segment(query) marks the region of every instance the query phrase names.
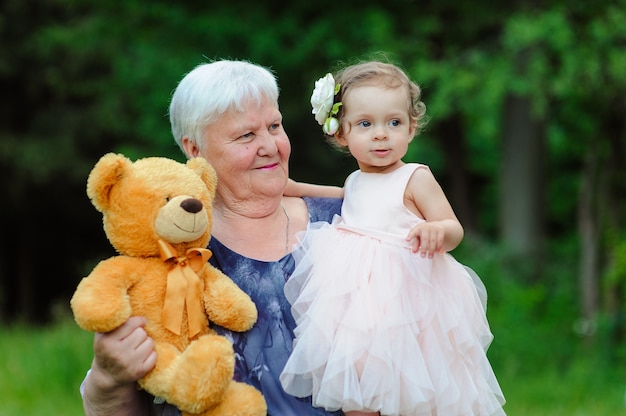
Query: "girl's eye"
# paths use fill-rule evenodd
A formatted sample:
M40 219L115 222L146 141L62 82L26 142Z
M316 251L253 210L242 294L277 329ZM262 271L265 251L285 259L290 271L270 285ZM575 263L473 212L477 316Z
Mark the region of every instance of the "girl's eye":
M367 127L371 126L371 123L369 121L365 120L362 121L357 124L360 125L363 127Z
M400 125L400 121L396 119L395 119L390 122L390 125L396 127Z

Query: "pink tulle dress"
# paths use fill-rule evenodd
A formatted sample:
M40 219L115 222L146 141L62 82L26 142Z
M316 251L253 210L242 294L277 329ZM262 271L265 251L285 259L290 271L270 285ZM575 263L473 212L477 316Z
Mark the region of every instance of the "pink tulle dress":
M418 164L407 164L392 172L384 174L354 172L347 178L341 217L336 216L332 224L319 223L307 231L295 253L296 269L285 285L285 293L297 324L292 352L280 377L284 390L297 397L312 396L314 406L332 410L378 411L383 415L427 415L450 416L503 415L504 397L486 356L486 350L493 338L486 318L486 292L478 277L448 254L436 254L432 260L412 252L405 239L409 229L422 221L404 206L403 197L407 183L415 170L428 167Z

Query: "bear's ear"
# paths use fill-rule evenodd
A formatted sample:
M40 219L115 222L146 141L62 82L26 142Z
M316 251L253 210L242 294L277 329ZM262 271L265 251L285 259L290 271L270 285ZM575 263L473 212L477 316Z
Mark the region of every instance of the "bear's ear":
M111 153L108 153L101 157L94 167L89 175L87 182L87 194L91 201L98 211L103 212L108 208L111 190L116 183L123 177L125 173L132 168L132 161L123 155Z
M187 161L187 166L198 174L201 178L208 188L211 194L214 195L215 193L217 182L217 176L214 168L210 165L208 161L201 157L196 157Z

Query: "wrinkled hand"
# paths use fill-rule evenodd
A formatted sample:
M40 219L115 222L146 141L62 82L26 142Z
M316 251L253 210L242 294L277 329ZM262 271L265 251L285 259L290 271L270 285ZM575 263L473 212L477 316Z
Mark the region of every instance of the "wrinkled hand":
M107 333L96 333L94 340L94 360L92 366L92 372L96 376L101 377L101 383L107 379L111 387L124 384L133 383L148 373L156 365L156 354L153 341L144 330L145 319L141 317L131 317L126 322L116 329Z
M419 252L420 256L423 257L433 258L434 254L443 252L443 247L445 239L445 227L441 222L436 221L421 223L411 229L406 238L407 241L411 243L413 253Z

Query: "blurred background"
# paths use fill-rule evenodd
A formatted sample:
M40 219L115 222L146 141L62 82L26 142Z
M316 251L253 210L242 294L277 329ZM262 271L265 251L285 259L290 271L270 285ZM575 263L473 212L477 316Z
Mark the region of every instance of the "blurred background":
M315 2L266 0L225 2L141 0L1 0L0 11L0 259L0 414L83 414L77 388L90 364L92 336L73 324L68 302L79 280L100 260L115 255L102 230L101 217L85 196L86 178L99 157L108 152L121 152L131 158L163 156L184 160L169 132L167 110L171 93L184 74L200 63L221 58L249 60L271 68L279 78L284 125L292 141L291 177L315 183L340 184L356 166L354 160L329 148L311 114L309 100L315 80L346 62L382 56L404 68L421 87L430 120L425 130L413 141L405 161L430 164L467 231L465 240L452 254L479 273L489 292L488 315L495 338L488 354L508 401L505 409L509 415L626 415L625 283L626 279L626 81L626 0L513 1L319 0Z

